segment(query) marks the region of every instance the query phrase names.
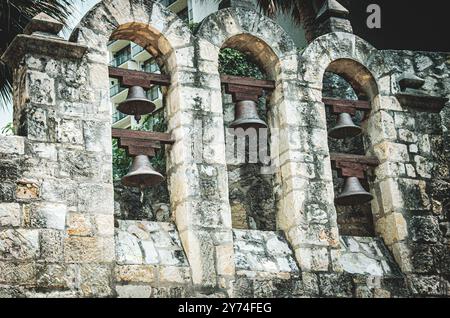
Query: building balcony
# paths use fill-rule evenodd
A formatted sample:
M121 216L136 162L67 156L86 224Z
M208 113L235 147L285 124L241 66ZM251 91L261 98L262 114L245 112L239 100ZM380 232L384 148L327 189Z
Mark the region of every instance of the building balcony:
M136 45L137 46L132 47L131 51L132 57L134 57L140 53L146 50L140 46Z
M110 87L110 97L112 97L127 89L127 88L120 85L121 84L117 84L115 85Z
M113 114L112 119L112 123L114 124L127 117L128 115L122 113L118 111L117 111Z
M112 61L111 59L110 65L113 67L118 67L122 65L130 60L131 60L131 54L122 54L124 55L120 55L116 56Z

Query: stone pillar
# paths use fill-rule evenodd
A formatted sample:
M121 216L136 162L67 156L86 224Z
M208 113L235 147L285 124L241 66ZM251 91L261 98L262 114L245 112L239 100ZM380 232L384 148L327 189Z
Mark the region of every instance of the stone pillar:
M315 18L315 23L314 37L316 38L324 34L335 32L342 32L353 33L353 30L349 20L348 21L349 11L336 0L325 0L322 6L319 10Z
M91 71L84 57L86 47L63 40L56 35L62 28L62 24L41 13L31 21L24 34L16 37L2 58L14 69L14 122L25 142L25 152L16 186L16 199L20 206L21 220L9 231L16 240L24 240L18 249L10 249L23 256L23 266L18 270L21 274L20 282L14 282L18 275L10 273L12 281L8 281L8 275L0 277L0 284L11 283L49 292L57 296L109 296L113 294L110 284L114 250L113 199L109 91L98 87L96 76L108 75L101 70Z
M217 62L212 59L218 54L218 50L206 41L200 40L195 58L198 70L188 75L187 70L183 70L182 76L173 76L171 90L168 99L169 109L169 127L176 142L169 151L169 186L171 190L171 199L177 227L192 270L192 279L198 295L231 296L231 282L234 276L234 256L230 207L228 200L227 170L225 156L225 140L222 111L220 78L217 72Z

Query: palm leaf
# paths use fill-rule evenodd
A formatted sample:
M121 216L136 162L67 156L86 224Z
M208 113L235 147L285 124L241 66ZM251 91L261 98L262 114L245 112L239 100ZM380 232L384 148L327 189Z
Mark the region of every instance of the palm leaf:
M16 35L21 33L31 18L40 13L43 12L56 19L64 23L71 14L73 7L73 0L0 0L0 38L4 40L0 44L0 56L4 53L7 48ZM8 65L0 61L0 108L6 108L11 101L12 73Z

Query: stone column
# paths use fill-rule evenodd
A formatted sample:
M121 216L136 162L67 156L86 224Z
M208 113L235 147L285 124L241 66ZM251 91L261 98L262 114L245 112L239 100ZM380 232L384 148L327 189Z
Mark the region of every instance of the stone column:
M36 288L48 291L59 291L61 296L110 296L112 292L110 282L114 251L113 199L109 94L108 88L99 88L96 76L108 75L101 70L91 71L84 57L86 47L63 40L56 35L62 28L62 24L42 13L34 18L25 30L25 34L17 36L2 58L14 69L14 122L21 136L25 137L25 151L20 178L17 182L17 199L21 205L22 212L21 227L16 232L24 231L26 242L22 246L31 246L35 254L29 261L29 279L26 284L28 288Z
M316 38L324 34L335 32L340 32L353 33L353 30L349 20L348 21L349 11L336 0L325 0L320 8L317 13L314 23L315 24L314 31L314 37Z
M173 209L178 230L191 267L193 283L199 295L230 296L231 282L234 276L234 264L230 206L228 200L227 170L225 156L225 139L222 113L220 79L217 70L217 62L213 61L211 56L218 53L217 49L205 41L200 40L194 61L198 70L190 72L186 69L172 77L172 86L168 96L169 112L169 127L176 142L169 151L169 184Z

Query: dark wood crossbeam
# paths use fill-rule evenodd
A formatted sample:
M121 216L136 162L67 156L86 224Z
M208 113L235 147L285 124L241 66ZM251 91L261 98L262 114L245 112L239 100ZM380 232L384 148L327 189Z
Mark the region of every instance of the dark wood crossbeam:
M113 67L109 67L109 77L120 79L119 80L124 87L139 86L148 89L154 85L169 86L171 82L170 76L162 74L144 72L140 71L130 70ZM254 78L225 75L221 75L221 84L228 84L259 88L267 90L271 90L275 89L275 81L254 79Z
M221 75L221 83L224 84L240 85L245 86L260 88L267 90L271 90L275 89L275 81L265 80L261 80L247 77L243 77L227 75Z
M361 100L349 100L329 98L326 97L321 100L327 106L332 107L332 112L336 114L343 113L348 113L354 115L356 112L356 110L359 110L367 112L371 110L371 106L369 101Z
M348 154L336 153L330 153L330 157L331 161L336 162L338 161L345 162L361 164L374 167L380 165L380 161L376 157L372 157L359 155Z
M365 179L365 172L376 166L380 164L379 160L375 157L369 157L365 156L348 154L336 153L330 153L333 169L337 169L339 177L356 177L362 180Z
M124 69L112 67L109 67L109 76L113 78L117 78L123 86L127 87L136 86L140 86L146 89L150 89L153 85L170 86L171 82L170 76L162 74L144 72Z
M159 142L163 144L174 144L176 141L171 138L170 134L157 132L137 131L133 130L121 129L112 128L112 137L114 138L123 139L121 138L128 139L144 140L148 141Z

